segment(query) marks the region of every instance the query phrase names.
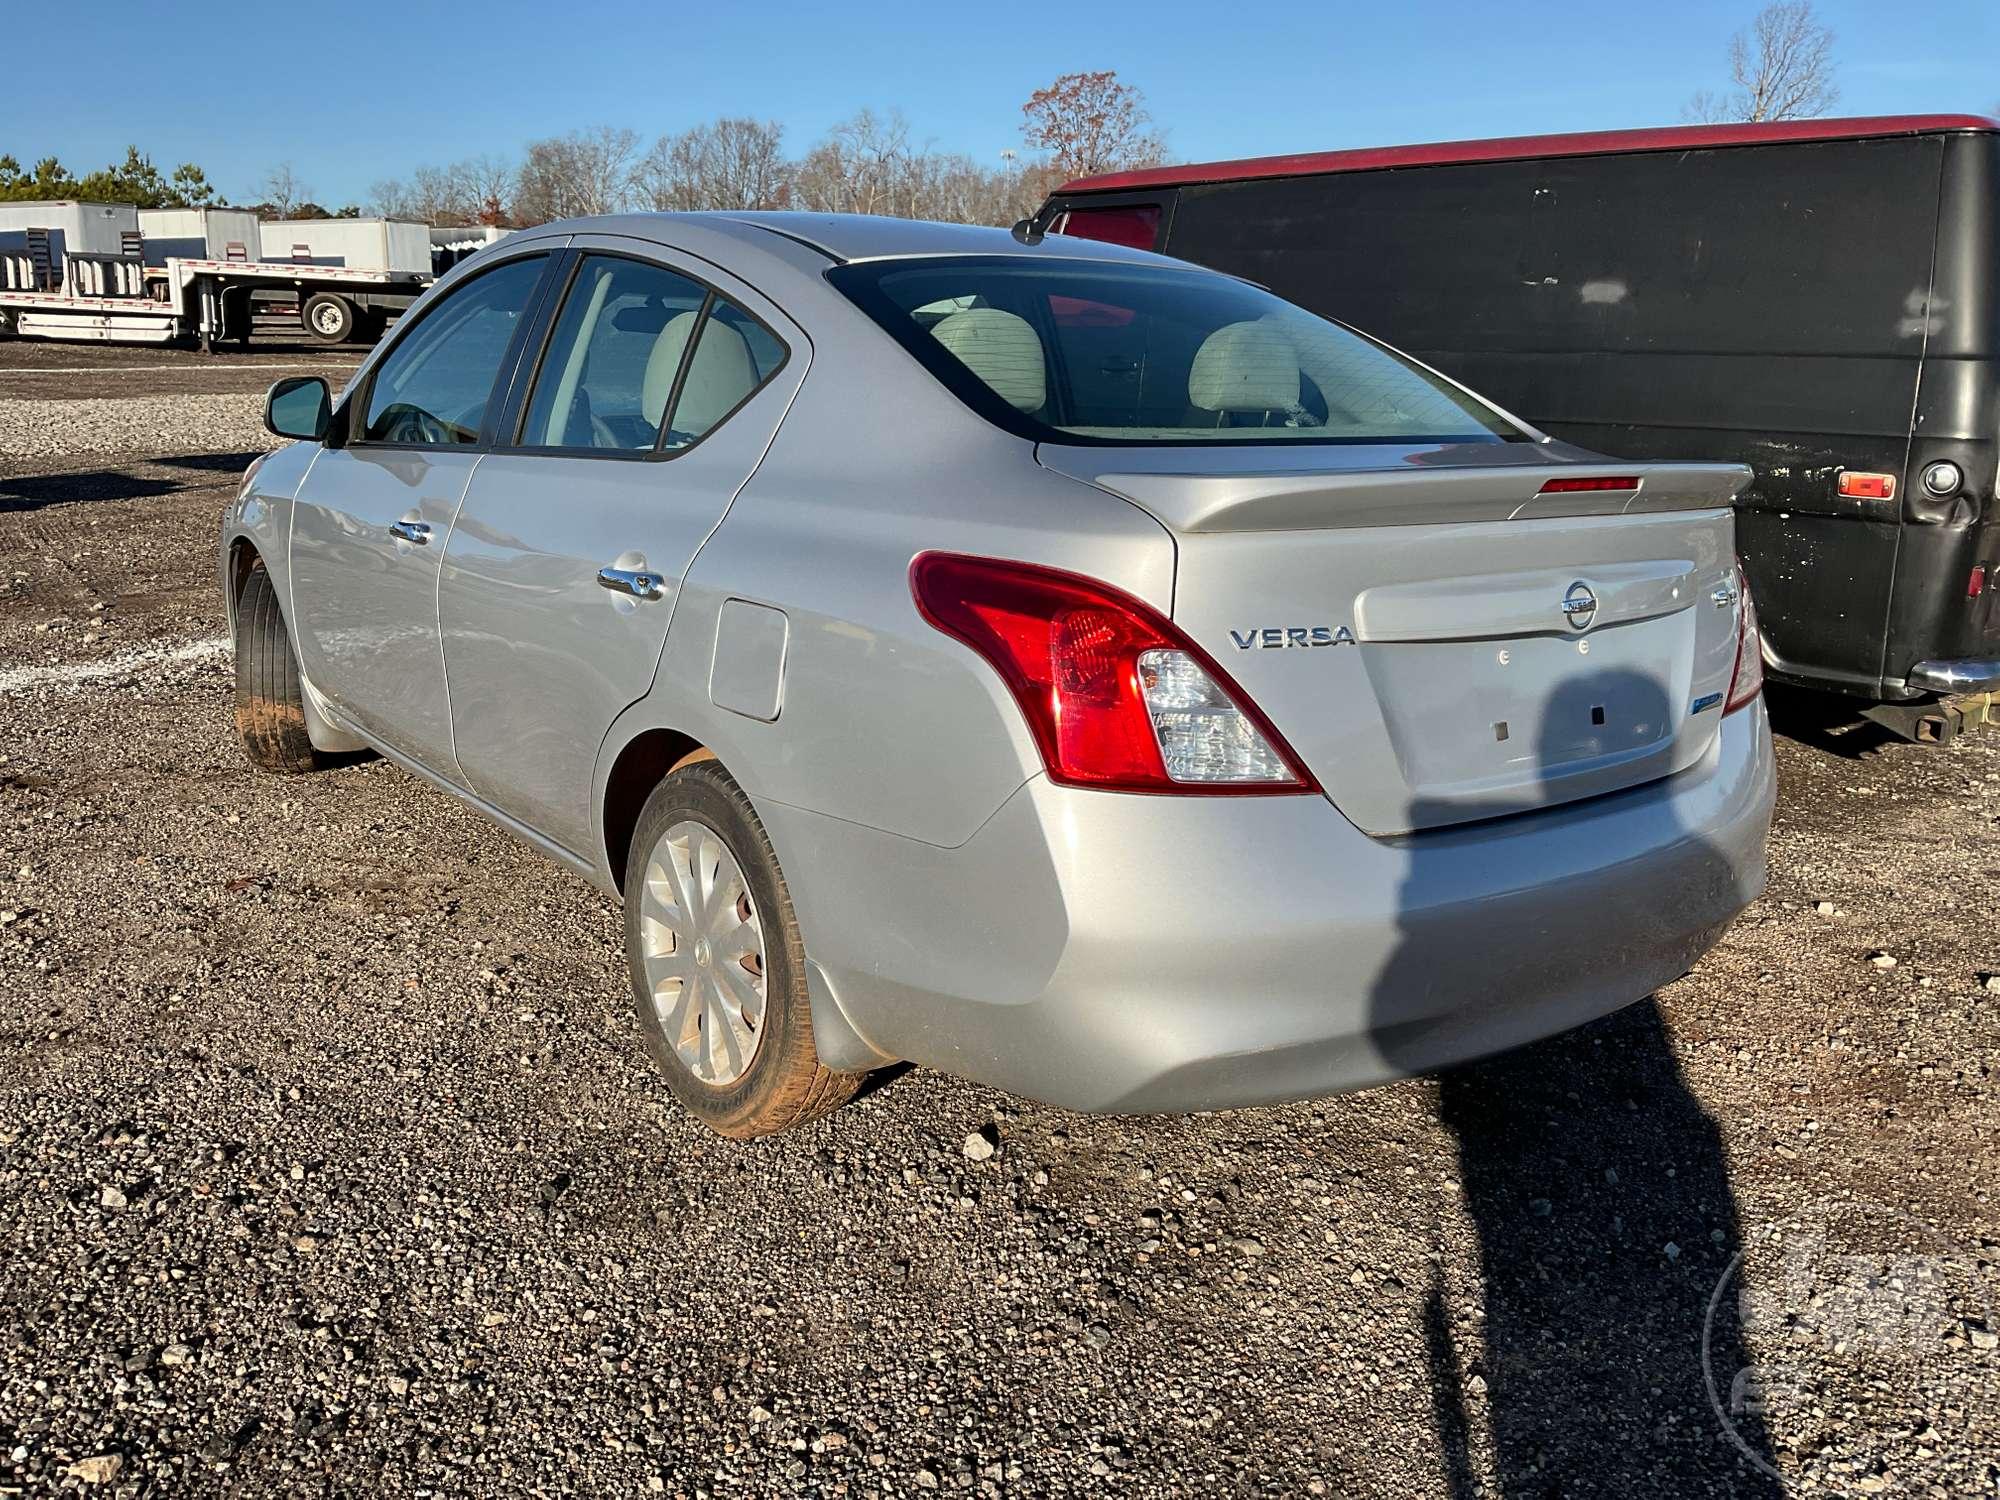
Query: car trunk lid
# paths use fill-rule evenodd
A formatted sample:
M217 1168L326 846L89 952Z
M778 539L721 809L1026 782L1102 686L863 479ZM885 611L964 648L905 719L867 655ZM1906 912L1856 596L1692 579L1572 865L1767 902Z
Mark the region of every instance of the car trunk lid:
M1140 505L1177 535L1174 616L1269 717L1346 816L1369 833L1389 835L1551 805L1638 785L1695 764L1714 740L1734 663L1737 609L1731 497L1750 477L1741 466L1569 462L1539 443L1393 449L1320 446L1248 450L1042 446L1042 462Z

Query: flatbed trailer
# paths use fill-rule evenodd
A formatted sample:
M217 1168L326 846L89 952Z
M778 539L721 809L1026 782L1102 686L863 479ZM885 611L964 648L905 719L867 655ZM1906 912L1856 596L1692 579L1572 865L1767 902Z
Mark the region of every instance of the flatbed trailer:
M68 292L0 289L0 333L61 340L136 343L195 343L211 353L219 342L248 342L255 300L284 292L297 298L303 330L323 343L342 344L410 304L435 278L428 273L367 270L289 262L169 258L163 267L147 268L144 295L72 295Z

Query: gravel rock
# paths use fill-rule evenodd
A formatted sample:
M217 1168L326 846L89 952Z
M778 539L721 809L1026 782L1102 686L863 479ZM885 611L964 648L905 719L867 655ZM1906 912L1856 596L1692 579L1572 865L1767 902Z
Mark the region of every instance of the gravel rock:
M998 1152L997 1132L989 1125L967 1135L962 1146L963 1155L969 1160L975 1162L984 1162L993 1158Z
M116 1480L123 1466L123 1456L116 1454L104 1454L83 1459L69 1465L64 1472L88 1485L95 1486L109 1484Z

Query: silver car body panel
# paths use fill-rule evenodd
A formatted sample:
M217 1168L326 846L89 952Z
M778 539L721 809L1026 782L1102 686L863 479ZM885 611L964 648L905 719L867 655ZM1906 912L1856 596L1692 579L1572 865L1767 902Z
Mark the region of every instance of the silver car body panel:
M1038 446L981 419L825 280L834 260L963 254L1153 261L1142 252L1078 241L1024 245L1002 232L841 216L673 215L585 221L509 237L507 254L605 236L726 289L793 346L781 377L696 448L666 463L460 450L398 473L362 448L284 450L257 466L224 524L223 579L237 544L254 546L274 572L327 735L357 734L614 893L623 875L604 815L622 755L662 730L712 751L758 806L797 905L821 1054L837 1067L907 1058L1079 1108L1180 1109L1254 1103L1362 1085L1526 1040L1634 1000L1685 970L1760 887L1774 779L1762 703L1724 715L1732 653L1730 468L1618 464L1532 438L1461 453L1320 445L1248 449ZM1326 795L1140 796L1056 786L1008 689L981 656L923 621L909 591L911 559L929 549L1036 562L1103 580L1169 615L1219 662L1307 762ZM401 507L439 515L428 615L410 558L359 538ZM343 631L401 652L405 671L362 690L320 675L360 650ZM642 601L596 587L596 567L639 558L672 586ZM1547 475L1643 474L1640 491L1542 497ZM442 277L416 311L495 259L489 252ZM1590 578L1592 615L1579 629L1564 596ZM1315 626L1332 649L1288 649Z
M653 681L688 563L761 459L811 364L811 341L778 308L752 289L708 265L629 238L579 234L574 249L649 253L662 264L703 277L778 333L791 353L773 377L707 439L672 457L496 450L481 458L445 547L436 600L458 764L467 785L487 801L573 851L589 854L598 842L589 789L602 732L627 705L645 696ZM609 591L598 580L606 567L651 574L663 580L644 597Z

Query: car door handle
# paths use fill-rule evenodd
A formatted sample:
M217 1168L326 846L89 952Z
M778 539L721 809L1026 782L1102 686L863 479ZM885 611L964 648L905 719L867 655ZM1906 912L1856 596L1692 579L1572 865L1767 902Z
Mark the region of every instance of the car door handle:
M598 569L597 580L601 587L640 599L655 600L663 597L664 580L661 575L652 572L607 566Z
M388 529L391 535L417 545L428 545L432 529L429 523L409 520L400 520L391 524Z

